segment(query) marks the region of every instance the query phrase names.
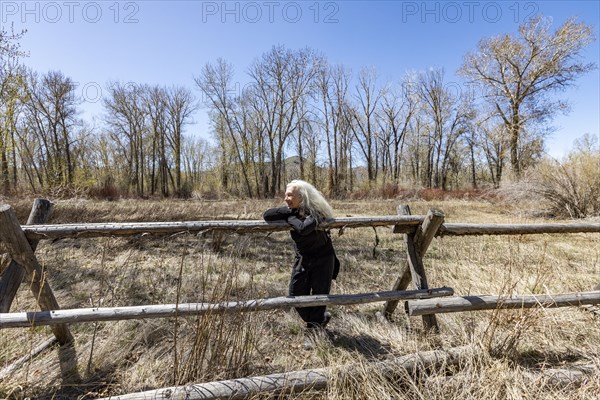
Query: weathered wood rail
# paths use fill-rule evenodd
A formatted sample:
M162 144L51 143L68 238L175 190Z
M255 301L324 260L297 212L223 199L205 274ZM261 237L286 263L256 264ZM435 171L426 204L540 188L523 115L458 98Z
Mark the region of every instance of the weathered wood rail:
M0 314L0 328L24 327L86 322L160 318L192 316L210 314L224 314L234 312L250 312L297 307L364 304L392 300L426 299L434 297L451 296L455 293L451 288L435 288L424 290L390 291L357 294L335 295L320 295L270 298L241 301L233 301L213 304L209 303L189 303L97 308L64 309L52 311L10 313Z
M289 225L284 222L266 222L258 220L223 220L219 221L198 221L164 222L118 223L61 224L51 225L25 225L21 227L27 238L32 240L114 236L151 235L171 235L184 232L191 233L200 233L214 231L245 233L269 232L289 230ZM336 218L321 224L322 229L339 229L365 227L398 226L400 231L405 232L413 231L424 220L424 216L384 216L382 217L354 217Z
M26 273L11 277L14 282L17 278L19 285L25 274L26 276L33 295L36 299L41 309L46 311L60 309L58 303L45 275L45 272L35 256L32 244L28 240L20 228L15 212L10 206L4 205L0 205L0 240L5 244L12 259L25 270ZM64 345L73 343L74 339L66 325L55 325L52 329L60 344ZM9 301L2 301L10 304L12 299Z
M184 232L191 233L200 233L214 231L245 233L269 232L289 230L289 225L285 223L268 223L257 220L224 220L216 221L158 222L126 223L55 224L25 225L20 226L28 240L34 240L72 238L87 238L109 236L161 235L171 235ZM466 224L448 223L439 225L439 228L429 240L438 236L496 235L549 234L556 233L595 233L600 232L600 223L531 224ZM354 217L336 218L321 225L323 229L341 229L350 228L394 226L394 233L411 233L426 220L427 216L419 215L398 215L400 216L368 217Z
M600 232L600 223L596 222L591 222L587 223L566 223L560 224L556 223L538 224L477 224L455 223L442 224L436 236L456 236L479 235L515 235L538 234L575 233L596 233Z
M588 292L581 292L546 295L523 295L501 296L490 295L454 297L445 299L441 299L409 301L405 302L405 311L410 316L415 316L433 314L500 309L521 309L539 307L544 308L575 307L585 305L589 305L600 304L600 291L592 291Z
M21 283L25 277L26 270L13 259L12 259L6 269L2 274L0 281L0 313L4 313L9 311L13 300ZM48 221L52 210L52 204L48 200L42 199L36 199L33 204L32 209L27 222L27 225L42 224ZM28 239L31 249L35 252L38 242L36 239Z

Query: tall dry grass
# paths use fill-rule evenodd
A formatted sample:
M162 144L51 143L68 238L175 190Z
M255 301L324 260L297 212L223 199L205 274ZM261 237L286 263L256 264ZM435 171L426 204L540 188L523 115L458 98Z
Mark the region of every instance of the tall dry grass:
M74 387L62 387L56 350L45 352L0 382L0 397L14 399L37 398L92 398L192 382L199 382L330 366L336 371L326 392L254 396L258 398L313 399L453 399L458 398L523 399L594 399L600 391L599 373L576 385L560 386L538 372L587 364L600 365L600 321L591 313L576 308L484 311L437 315L441 330L437 335L424 334L420 317L407 317L397 310L394 322L382 322L376 315L382 304L332 307L331 339L320 338L314 351L302 349L302 323L293 311L281 310L253 313L70 325L76 339L79 370L84 382ZM205 301L210 302L281 296L286 293L293 251L288 233L210 236L177 235L164 238L137 237L129 238L67 239L51 242L42 240L36 252L63 307L114 306ZM434 240L424 260L431 287L452 286L457 295L554 293L589 290L600 278L600 235L594 234L555 235L448 237ZM52 222L148 221L255 218L278 201L229 202L146 202L120 201L107 203L80 201L57 201ZM406 258L401 236L386 228L357 228L332 233L343 268L333 288L334 293L355 293L390 289ZM438 201L409 203L413 214L425 214L431 206L444 210L447 222L485 222L524 223L545 221L486 201ZM457 367L440 367L413 373L382 374L372 363L416 352L464 345L471 346L479 351ZM48 327L0 331L0 368L6 366L50 335ZM333 201L337 215L395 215L398 201ZM15 301L12 311L36 309L33 299L24 284ZM30 204L23 200L18 213L26 218ZM350 373L341 373L346 364L354 365Z
M529 201L535 209L557 218L587 218L600 216L600 151L596 145L586 149L573 150L561 160L551 159L544 159L539 164L527 171L525 178L517 182L507 185L503 189L504 195L518 203Z

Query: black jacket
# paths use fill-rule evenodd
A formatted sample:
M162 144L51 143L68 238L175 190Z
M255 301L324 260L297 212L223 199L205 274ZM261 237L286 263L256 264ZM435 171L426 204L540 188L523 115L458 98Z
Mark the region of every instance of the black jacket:
M263 216L266 221L287 221L293 228L290 233L295 245L296 255L305 258L317 258L334 252L332 242L328 232L321 230L317 230L317 220L311 215L304 217L299 216L299 210L286 207L274 208L265 211Z

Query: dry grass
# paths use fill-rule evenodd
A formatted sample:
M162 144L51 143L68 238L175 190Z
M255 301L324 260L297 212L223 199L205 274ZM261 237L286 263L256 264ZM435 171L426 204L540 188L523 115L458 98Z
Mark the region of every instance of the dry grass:
M255 398L318 399L457 399L593 399L600 393L600 374L593 375L580 385L561 386L528 373L583 364L600 364L600 321L591 313L574 308L473 312L438 315L441 334L424 335L420 318L407 318L397 310L394 323L380 322L375 315L381 304L332 307L332 341L321 340L314 351L302 349L302 323L293 312L281 311L171 319L109 322L70 325L75 336L81 385L63 388L56 350L46 352L0 382L0 398L92 398L192 382L199 382L355 363L352 374L337 374L326 394L264 395ZM285 295L293 249L287 232L270 234L232 235L221 238L181 235L165 238L128 238L67 239L54 242L42 241L36 252L63 307L114 306L259 298ZM492 236L435 239L424 259L431 287L452 286L457 295L554 293L589 290L600 278L600 236L596 234ZM78 200L57 202L51 223L223 219L255 219L278 201L222 202L175 201L153 202L131 201L99 202ZM354 293L389 289L406 259L401 238L386 228L377 228L378 245L373 229L359 228L332 235L343 266L333 293ZM544 219L528 217L514 205L509 207L482 201L453 200L410 203L412 214L425 214L431 206L444 210L447 222L540 223ZM371 367L371 361L384 360L415 352L470 344L481 351L458 368L439 368L411 374L384 375ZM0 369L50 336L49 328L0 330ZM397 201L332 202L339 216L396 214ZM13 311L36 309L25 284L13 304ZM26 220L31 200L11 201L22 221ZM211 243L221 240L218 252Z

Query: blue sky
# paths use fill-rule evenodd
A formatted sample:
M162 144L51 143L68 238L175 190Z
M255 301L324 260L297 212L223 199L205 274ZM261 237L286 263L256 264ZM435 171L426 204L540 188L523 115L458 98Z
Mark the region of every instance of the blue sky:
M21 48L31 54L23 62L38 72L60 70L79 84L79 94L84 95L84 117L89 120L102 114L100 95L108 81L188 86L200 97L193 80L204 64L220 57L234 64L241 86L247 82L245 71L254 59L278 44L294 49L308 46L322 53L332 63L340 63L352 69L355 74L363 67L375 67L382 83L391 80L400 80L407 71L420 71L433 67L444 67L447 82L461 82L455 75L466 52L476 49L477 42L483 37L516 32L518 25L537 12L552 17L556 27L571 16L593 26L597 39L600 16L598 1L306 1L163 1L159 0L131 1L2 1L0 5L0 21L5 29L28 29ZM557 130L547 143L549 153L557 158L570 148L574 139L588 132L598 136L600 131L600 72L596 70L579 79L575 87L560 95L571 102L571 113L553 120ZM209 128L204 109L195 114L195 123L188 128L189 133L206 135ZM586 61L600 64L600 47L598 39L584 53Z

